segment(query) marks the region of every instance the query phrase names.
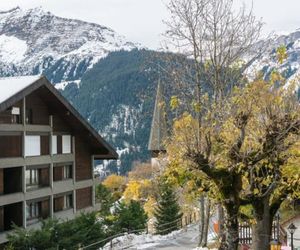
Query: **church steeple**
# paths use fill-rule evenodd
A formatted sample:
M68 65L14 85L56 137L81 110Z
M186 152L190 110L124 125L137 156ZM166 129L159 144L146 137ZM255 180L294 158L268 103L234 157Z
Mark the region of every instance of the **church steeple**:
M152 155L155 156L162 152L165 152L164 141L167 137L167 124L166 117L165 104L163 94L163 90L162 85L160 80L159 78L157 89L155 104L153 116L149 141L148 148L148 150L152 151Z

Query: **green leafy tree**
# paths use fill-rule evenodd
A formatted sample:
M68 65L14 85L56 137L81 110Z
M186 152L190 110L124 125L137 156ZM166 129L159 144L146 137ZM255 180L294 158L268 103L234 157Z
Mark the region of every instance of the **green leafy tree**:
M182 214L180 210L180 206L178 204L176 196L173 189L169 184L163 183L160 188L160 189L159 193L160 197L158 201L158 205L154 213L157 222L155 224L156 230L158 234L167 234L171 232L180 228L180 223L181 223L180 219L182 218Z
M34 248L38 250L47 249L55 249L56 244L55 237L55 233L57 229L58 224L58 220L52 219L42 221L42 225L40 230L27 230L20 227L16 227L12 233L8 235L8 239L10 244L9 246L13 249L27 249Z
M33 230L27 230L23 228L16 228L12 233L7 236L11 247L16 250L20 249L25 250L33 249L40 250L69 249L77 249L79 245L84 246L91 244L105 238L106 236L104 232L103 225L97 218L95 213L89 213L85 214L82 214L73 220L67 221L61 221L54 219L50 219L42 221L41 229ZM96 249L100 247L95 245L95 248L88 248L91 249Z

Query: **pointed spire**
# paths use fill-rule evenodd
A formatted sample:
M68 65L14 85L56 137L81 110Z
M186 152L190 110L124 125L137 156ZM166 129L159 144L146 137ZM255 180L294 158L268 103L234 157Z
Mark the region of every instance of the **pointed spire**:
M163 96L163 90L160 79L159 78L157 89L154 111L153 115L151 128L149 142L148 146L148 150L153 151L159 152L161 151L165 151L164 142L164 141L167 137L167 125L165 108L165 104Z

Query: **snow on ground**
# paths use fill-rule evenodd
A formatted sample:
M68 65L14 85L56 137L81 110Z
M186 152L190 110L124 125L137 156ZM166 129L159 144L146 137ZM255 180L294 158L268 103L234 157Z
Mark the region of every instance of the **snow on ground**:
M183 232L183 230L179 230L171 233L167 235L154 235L143 233L139 235L133 234L128 234L114 239L113 241L114 249L121 249L125 248L132 249L131 247L135 247L137 249L149 249L149 247L157 246L160 242L169 241L173 239L178 235ZM109 243L103 248L105 249L108 247L110 247L110 243Z
M155 250L159 249L170 250L207 250L204 248L197 248L199 231L198 230L198 225L191 225L186 229L182 229L163 236L159 235L153 235L144 233L140 235L129 234L124 236L119 237L113 240L114 249L145 250ZM110 249L110 242L102 249L105 250ZM209 236L210 241L213 239L212 235Z

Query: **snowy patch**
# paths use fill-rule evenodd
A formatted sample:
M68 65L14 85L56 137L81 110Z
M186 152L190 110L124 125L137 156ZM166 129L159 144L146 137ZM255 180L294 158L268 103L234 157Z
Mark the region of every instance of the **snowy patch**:
M2 62L13 63L14 63L22 61L27 50L27 45L26 41L24 41L12 36L7 36L3 34L4 35L0 35L0 57Z
M296 40L293 46L295 49L299 49L300 47L300 39L299 39L297 40Z
M80 80L76 80L74 81L68 81L62 82L55 84L55 88L59 90L63 90L71 83L75 83L77 86L78 89L80 85L81 80L80 82Z
M132 107L127 105L119 105L119 106L116 112L111 116L111 120L110 124L106 126L103 130L98 132L102 135L111 136L109 137L113 138L114 132L119 133L123 133L134 137L135 136L135 132L139 125L139 117L142 111L142 105L141 105L137 108Z
M102 164L97 165L94 169L94 174L98 180L99 179L102 180L106 178L110 173L107 169L107 165L109 161L104 161L106 162L102 162L104 163Z
M129 153L130 149L129 151L129 148L119 149L118 147L116 150L117 154L118 152L119 157L124 154Z

